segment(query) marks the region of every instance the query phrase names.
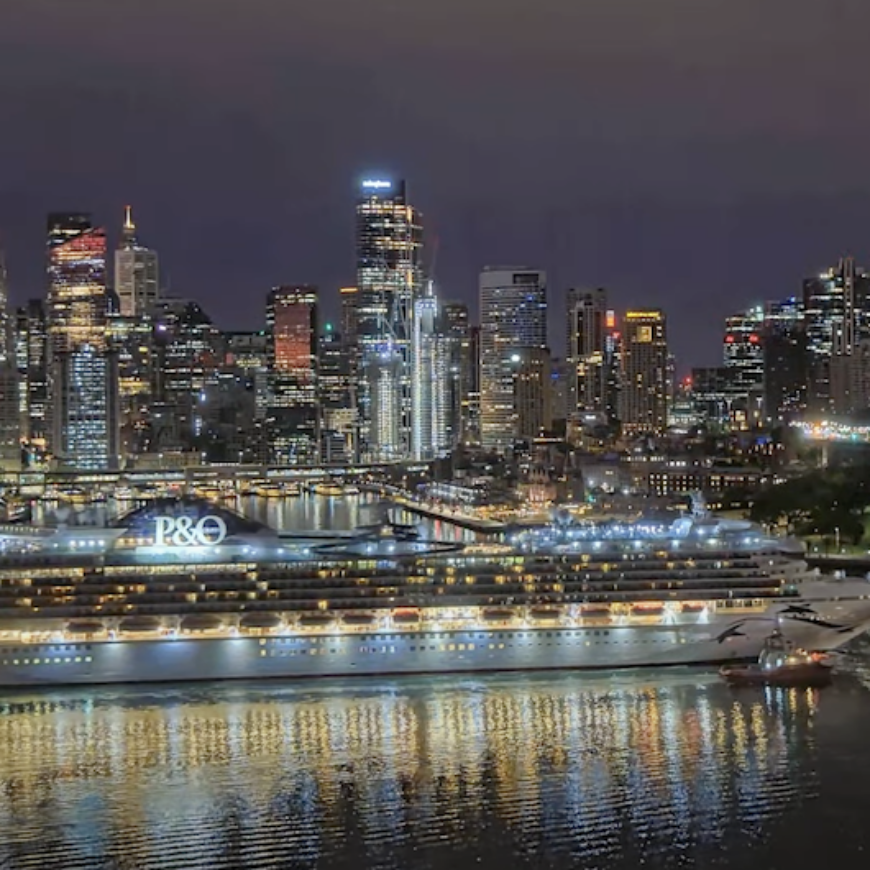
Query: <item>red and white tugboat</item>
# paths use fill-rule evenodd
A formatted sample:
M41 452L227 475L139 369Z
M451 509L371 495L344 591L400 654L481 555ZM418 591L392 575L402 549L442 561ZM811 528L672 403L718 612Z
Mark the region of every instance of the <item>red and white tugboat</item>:
M826 686L831 682L832 668L824 653L810 652L797 648L783 636L778 628L765 642L757 663L743 666L725 666L720 669L720 675L733 687L760 686L770 686L800 688L817 688Z

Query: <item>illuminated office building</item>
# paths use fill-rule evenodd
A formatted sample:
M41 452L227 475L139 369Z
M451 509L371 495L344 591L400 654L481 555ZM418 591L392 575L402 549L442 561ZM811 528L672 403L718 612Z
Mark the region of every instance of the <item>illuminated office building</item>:
M663 434L667 427L669 382L668 348L665 315L660 309L639 311L629 311L624 316L622 334L622 372L620 398L620 418L624 434L630 435L651 434L656 435Z
M45 307L41 299L33 299L16 311L16 358L18 371L19 405L21 435L28 451L34 460L38 454L44 453L48 442L48 343Z
M154 370L155 355L153 322L149 315L127 316L111 313L107 321L107 331L109 347L115 355L118 380L118 408L120 453L127 458L150 451L151 431L151 409L154 402L155 375Z
M416 300L414 306L412 349L412 442L414 459L426 461L446 455L452 447L449 414L450 366L449 339L441 330L439 307L432 283L429 282L425 291Z
M593 417L611 424L618 416L617 372L619 363L615 338L616 320L614 312L608 308L607 291L602 289L587 290L572 288L567 291L567 336L566 361L568 372L567 397L569 418L581 419Z
M55 456L62 470L95 471L117 468L119 459L116 356L103 349L82 343L73 349L59 353L54 360L55 374L52 399L55 403L53 443Z
M780 302L768 303L765 312L763 336L764 374L763 382L764 408L766 420L771 423L798 416L807 408L807 344L802 300L793 297Z
M852 257L843 259L834 267L817 276L804 281L803 292L804 323L808 358L808 408L816 415L850 413L865 407L869 398L865 384L867 380L862 349L870 339L870 275L856 265Z
M317 385L318 298L317 288L309 285L279 286L270 292L267 303L267 340L270 387L266 427L271 461L277 464L290 465L316 464L319 459L319 415Z
M0 249L0 470L7 471L19 470L21 463L21 428L17 364L13 325L8 311L8 281L3 251Z
M546 347L546 276L544 272L519 267L515 268L488 267L480 274L480 440L484 449L504 451L511 447L518 437L515 398L515 355Z
M150 452L208 452L210 436L206 428L206 407L209 391L217 385L218 373L225 358L225 337L198 303L184 298L167 298L157 301L154 319L154 401L151 411Z
M728 379L728 402L731 429L743 431L759 427L763 423L764 363L764 308L760 305L726 318L723 348L723 363Z
M446 303L441 306L441 331L447 346L448 363L447 386L447 412L446 425L450 450L468 441L470 428L469 419L470 414L469 407L473 377L471 339L468 306L463 303Z
M49 448L60 468L91 469L116 466L118 456L117 367L107 348L106 236L104 229L92 227L88 215L76 213L49 214L47 238L48 293L47 298Z
M553 424L552 403L553 394L551 380L552 363L549 349L543 347L522 348L513 354L511 360L514 376L515 435L517 440L529 442L550 432Z
M139 243L136 232L136 227L132 219L131 206L126 206L125 215L119 247L115 252L115 284L114 288L119 300L119 314L124 317L138 317L152 313L159 296L159 265L157 253Z
M352 396L355 388L350 354L343 336L334 329L331 323L326 323L319 337L317 378L319 403L321 414L321 429L320 434L321 454L320 461L326 464L343 464L352 462L356 416L352 401Z
M422 230L419 213L407 202L404 182L367 178L361 182L356 207L357 289L356 311L358 392L357 399L360 439L358 447L362 457L374 461L389 461L410 457L412 448L412 405L411 344L414 301L422 289Z
M50 358L55 354L73 350L84 343L97 350L105 349L107 305L106 280L106 237L104 229L92 227L88 216L80 214L51 214L48 220L47 254L48 280L47 314Z

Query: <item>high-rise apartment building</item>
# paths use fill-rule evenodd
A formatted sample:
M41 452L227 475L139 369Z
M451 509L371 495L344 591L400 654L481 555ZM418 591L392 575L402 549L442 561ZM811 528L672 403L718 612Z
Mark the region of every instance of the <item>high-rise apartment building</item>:
M318 288L308 285L278 286L269 293L267 304L267 332L270 387L266 429L271 461L278 464L293 465L315 464L319 459L319 415L317 381L318 328Z
M546 274L541 271L518 267L488 267L480 274L480 433L482 446L489 450L506 451L518 438L515 396L515 355L546 347Z
M344 464L353 461L353 451L356 416L352 401L355 388L351 359L343 336L335 330L331 323L325 323L319 338L318 355L318 399L321 415L321 427L320 436L321 452L320 461L327 464Z
M151 314L159 297L159 263L157 253L139 243L132 216L131 207L127 205L119 247L115 252L115 289L119 302L119 314L124 317L139 317Z
M117 367L107 348L106 236L104 229L92 227L87 214L49 214L47 240L48 295L47 300L48 365L48 397L50 449L60 467L80 469L114 468L118 459Z
M381 179L366 179L361 182L356 208L357 289L356 309L358 393L357 398L361 455L369 460L386 461L407 458L412 450L411 345L414 301L423 288L422 255L422 228L419 213L408 203L404 182Z
M620 397L620 418L624 434L628 435L651 434L662 434L667 426L669 381L668 374L668 347L665 315L660 309L629 311L624 316L622 334L622 373Z

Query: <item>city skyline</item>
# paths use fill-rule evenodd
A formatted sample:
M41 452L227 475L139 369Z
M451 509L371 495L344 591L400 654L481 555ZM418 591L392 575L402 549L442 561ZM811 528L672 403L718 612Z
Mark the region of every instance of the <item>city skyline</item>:
M618 309L656 305L670 312L674 349L680 365L715 364L711 345L730 309L796 293L800 280L848 254L870 262L870 193L864 168L870 125L861 92L870 63L859 37L870 23L870 7L850 0L833 14L817 3L726 4L686 14L670 0L653 10L635 0L573 5L549 1L513 16L483 0L470 10L452 0L428 9L396 9L384 0L360 5L337 0L293 10L254 0L243 17L218 2L207 16L185 15L180 4L106 14L103 0L69 3L12 1L16 13L5 22L0 67L6 136L0 144L0 244L6 247L14 305L42 290L40 227L45 213L57 208L86 208L111 226L129 201L148 244L160 251L173 289L198 299L227 329L253 326L239 295L286 282L309 282L325 289L353 283L352 221L347 212L355 178L373 170L406 177L439 247L436 279L442 295L474 305L478 270L485 264L523 262L548 271L555 303L568 286L608 287ZM162 75L147 72L153 44L163 46ZM432 46L456 40L447 70ZM492 16L510 23L499 41L489 39ZM69 69L77 70L83 86L57 90ZM397 82L391 58L414 56ZM217 239L233 239L214 257L201 256ZM837 65L825 61L824 44L840 46ZM94 106L108 134L95 141ZM511 60L520 49L531 60L520 69ZM57 129L64 129L63 159L57 160ZM620 51L606 51L618 31Z

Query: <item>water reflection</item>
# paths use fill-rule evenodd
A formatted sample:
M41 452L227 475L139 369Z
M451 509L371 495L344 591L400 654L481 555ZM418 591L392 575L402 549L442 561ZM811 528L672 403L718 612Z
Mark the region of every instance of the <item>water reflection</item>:
M513 865L527 860L535 866L578 859L603 868L641 855L713 853L730 836L755 837L762 825L816 793L814 718L820 698L814 692L782 691L734 694L707 676L577 677L573 675L331 682L298 688L267 684L155 689L114 689L5 697L0 712L0 866L77 867L99 858L125 867L330 866L352 861L363 867L436 866L446 850Z
M346 530L382 521L387 515L392 522L417 525L423 536L448 541L473 541L477 537L474 533L445 522L423 518L401 509L390 507L376 497L365 494L335 497L306 493L295 497L271 498L248 496L219 502L224 506L264 523L272 528L283 531ZM37 524L88 526L102 525L133 508L134 502L111 499L107 502L87 505L76 505L37 501L33 503L33 521Z

